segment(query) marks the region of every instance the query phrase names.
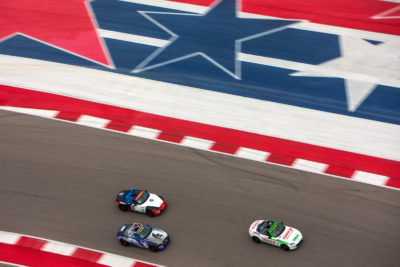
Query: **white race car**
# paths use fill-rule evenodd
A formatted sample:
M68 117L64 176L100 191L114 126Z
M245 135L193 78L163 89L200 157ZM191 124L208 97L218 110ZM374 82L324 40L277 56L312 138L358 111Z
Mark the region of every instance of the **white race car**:
M257 220L251 224L249 230L249 234L253 241L257 243L265 243L280 247L285 250L293 250L299 247L303 240L303 237L300 231L294 228L289 226L285 226L282 222L267 220Z
M131 210L136 212L145 213L149 216L153 216L160 215L165 209L167 205L166 201L162 196L151 193L147 191L134 188L130 190L124 190L118 193L115 200L116 205L118 206L120 210L125 211Z

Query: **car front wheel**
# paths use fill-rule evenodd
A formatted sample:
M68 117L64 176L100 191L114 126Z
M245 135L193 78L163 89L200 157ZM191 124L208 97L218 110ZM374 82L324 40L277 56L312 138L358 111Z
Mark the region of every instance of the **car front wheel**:
M153 217L154 215L154 213L150 210L149 209L146 213L149 217Z
M152 245L148 248L152 251L155 252L158 250L158 246L156 245Z
M123 246L128 247L129 245L130 244L126 241L121 239L120 242Z
M286 245L282 244L281 247L283 250L288 251L289 249L290 248Z
M253 236L252 239L255 243L260 243L260 241L258 237Z

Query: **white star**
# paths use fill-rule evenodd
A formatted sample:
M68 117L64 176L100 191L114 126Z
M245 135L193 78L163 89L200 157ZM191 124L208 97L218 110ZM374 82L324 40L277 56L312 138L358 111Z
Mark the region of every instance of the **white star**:
M300 71L292 74L294 76L323 77L339 77L345 79L345 84L348 108L349 111L355 111L373 91L379 85L383 85L400 88L400 42L396 41L375 45L362 39L345 36L340 36L340 43L341 57L328 61L319 65L311 70Z

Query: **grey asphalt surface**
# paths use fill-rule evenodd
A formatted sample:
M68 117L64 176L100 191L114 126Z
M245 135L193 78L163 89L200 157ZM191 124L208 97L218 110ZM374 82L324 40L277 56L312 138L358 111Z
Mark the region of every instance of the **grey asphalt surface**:
M0 111L0 230L27 234L105 251L169 266L363 266L400 266L400 195L399 191L304 172L292 169L130 136L86 127L68 123L9 112ZM305 241L298 250L289 252L267 245L253 243L248 235L248 227L254 220L263 218L279 220L302 231ZM165 251L156 253L133 247L123 248L116 239L116 232L120 225L133 222L149 223L165 230L170 234L172 241ZM162 216L152 218L132 212L125 213L118 210L113 201L117 192L132 187L144 188L164 196L169 206Z

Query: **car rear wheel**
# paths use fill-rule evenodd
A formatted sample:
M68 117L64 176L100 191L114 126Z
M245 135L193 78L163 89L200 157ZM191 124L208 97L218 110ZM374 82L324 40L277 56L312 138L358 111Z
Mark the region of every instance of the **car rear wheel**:
M290 248L286 245L282 244L281 247L283 250L288 251L289 249Z
M121 211L127 211L128 209L129 208L125 205L121 205L120 203L119 208Z
M253 236L252 239L255 243L260 243L260 239L257 237Z
M129 245L130 244L126 241L121 239L120 242L123 246L128 247Z

